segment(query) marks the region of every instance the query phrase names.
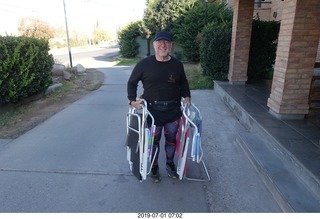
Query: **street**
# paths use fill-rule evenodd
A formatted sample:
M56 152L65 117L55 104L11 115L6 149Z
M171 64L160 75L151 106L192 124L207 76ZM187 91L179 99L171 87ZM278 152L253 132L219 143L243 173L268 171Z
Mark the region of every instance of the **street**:
M74 66L78 65L76 64L81 64L88 68L93 64L91 63L98 63L95 61L105 61L119 54L119 50L118 46L113 46L115 47L99 48L101 47L78 48L71 48L71 55L73 67ZM70 66L69 50L66 48L62 49L57 49L50 51L54 57L55 62L61 64L63 64L67 66Z

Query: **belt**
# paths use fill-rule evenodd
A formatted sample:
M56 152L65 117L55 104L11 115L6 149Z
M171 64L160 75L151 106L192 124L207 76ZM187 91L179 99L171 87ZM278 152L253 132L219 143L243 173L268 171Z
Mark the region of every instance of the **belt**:
M167 106L175 104L177 104L180 102L176 101L147 101L148 105L152 106L159 105L163 106Z

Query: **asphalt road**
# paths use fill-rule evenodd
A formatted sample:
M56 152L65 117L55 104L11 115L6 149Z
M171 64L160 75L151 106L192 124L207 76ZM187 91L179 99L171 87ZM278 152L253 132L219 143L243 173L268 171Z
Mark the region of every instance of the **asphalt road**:
M86 68L91 67L97 67L97 63L101 61L105 62L104 63L104 67L108 62L105 61L110 61L110 57L111 58L119 54L119 49L118 45L113 47L108 47L102 48L98 47L86 48L71 48L71 57L73 66L76 66L78 64L84 65ZM56 63L60 63L66 65L66 66L70 66L70 60L69 53L68 49L63 49L55 50L51 51L51 52L54 57ZM96 63L93 65L91 64Z
M93 57L84 58L85 67L96 67L105 74L105 81L101 88L93 92L72 104L46 121L15 140L0 140L0 212L106 212L110 213L129 212L187 212L191 213L230 212L280 212L280 209L264 185L259 176L235 140L237 133L246 131L240 124L236 118L218 97L214 90L198 90L192 91L192 101L201 111L203 118L202 146L205 153L203 159L207 166L211 178L211 182L197 182L186 180L173 180L166 177L164 160L163 147L160 156L160 172L163 176L162 182L154 185L149 179L141 183L131 174L126 157L126 149L124 145L126 134L125 116L128 109L126 94L126 82L131 72L131 67L119 66L112 66L102 55L108 52L95 52ZM190 162L190 171L205 176L201 167Z

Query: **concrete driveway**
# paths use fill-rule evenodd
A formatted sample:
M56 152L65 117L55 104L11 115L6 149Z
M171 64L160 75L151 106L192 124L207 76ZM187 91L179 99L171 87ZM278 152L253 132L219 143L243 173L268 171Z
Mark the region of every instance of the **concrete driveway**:
M13 141L2 141L0 148L0 212L181 212L279 212L280 209L260 179L254 168L235 141L237 133L246 131L213 90L200 90L192 91L192 100L199 108L203 117L202 145L205 153L203 158L206 163L211 178L211 182L197 182L185 180L173 180L166 177L164 159L160 165L160 172L164 178L160 184L153 184L149 179L141 183L131 174L126 157L126 149L124 145L126 134L125 116L128 109L126 94L126 83L131 71L130 67L116 67L98 60L94 65L105 74L105 81L102 87L72 104L43 123ZM196 172L199 167L195 165L192 169ZM164 158L163 148L159 157Z

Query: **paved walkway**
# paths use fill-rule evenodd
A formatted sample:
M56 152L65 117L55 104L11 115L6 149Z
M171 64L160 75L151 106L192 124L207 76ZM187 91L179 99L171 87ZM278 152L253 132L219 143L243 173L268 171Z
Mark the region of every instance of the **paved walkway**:
M202 146L205 153L203 158L206 163L211 179L208 183L195 182L186 180L172 180L165 176L164 160L160 161L160 173L164 176L161 184L153 184L150 179L141 183L131 174L126 157L126 149L124 145L126 133L125 115L128 109L126 94L126 82L131 72L129 67L104 67L103 61L95 64L105 75L105 81L102 87L69 106L46 121L15 140L0 140L0 212L281 212L280 208L243 151L236 142L237 134L246 130L230 110L222 101L215 90L198 90L192 91L192 99L201 111L203 118ZM190 170L196 170L200 166L190 164ZM163 148L159 157L164 158Z

